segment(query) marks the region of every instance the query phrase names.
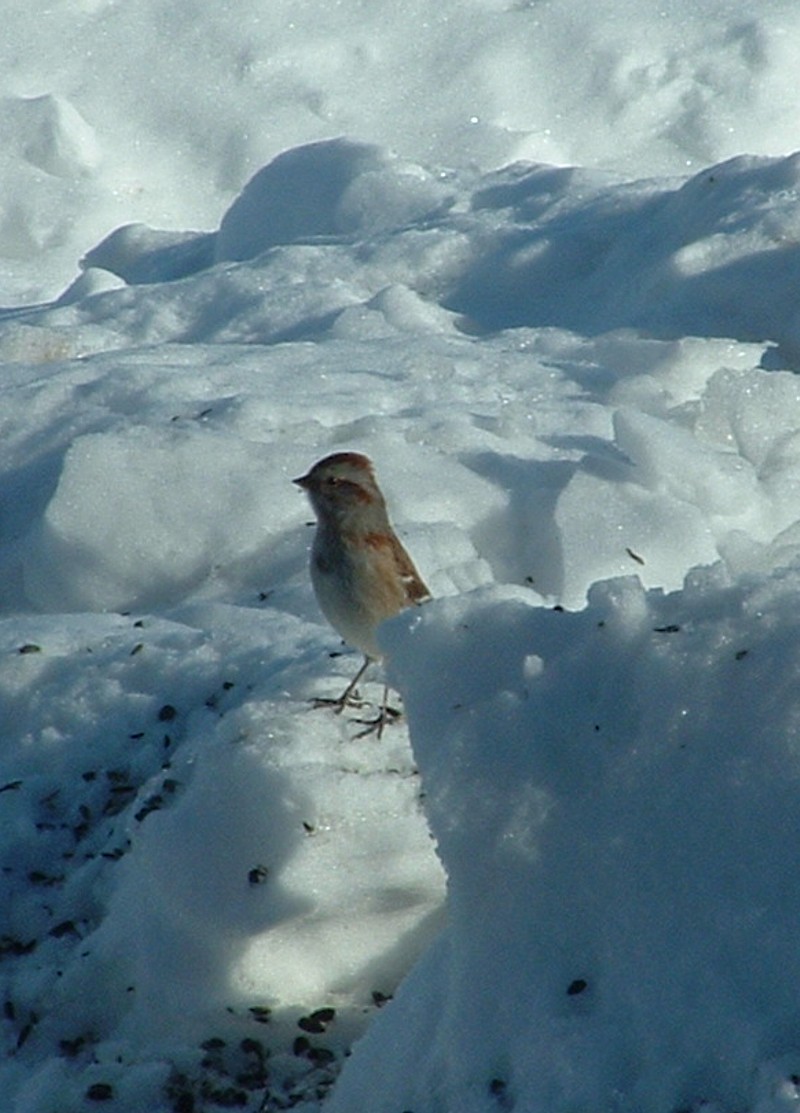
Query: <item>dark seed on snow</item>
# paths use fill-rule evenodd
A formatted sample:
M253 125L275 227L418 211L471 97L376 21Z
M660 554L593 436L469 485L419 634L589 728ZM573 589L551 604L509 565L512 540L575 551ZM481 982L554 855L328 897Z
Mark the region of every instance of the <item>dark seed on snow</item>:
M266 881L269 872L267 867L263 865L259 865L252 868L248 871L248 881L250 885L254 887L262 884Z
M313 1062L319 1066L328 1065L335 1060L335 1054L330 1050L326 1048L321 1048L311 1047L308 1052L308 1058Z
M113 1099L114 1095L113 1087L107 1083L101 1082L92 1084L86 1092L86 1099L94 1101L105 1101Z
M335 1010L331 1008L321 1008L306 1016L302 1017L297 1021L298 1027L307 1032L314 1034L318 1034L326 1031L327 1025L335 1018Z
M588 982L582 978L577 978L571 982L567 989L567 995L577 995L585 991L588 986Z
M265 1057L266 1053L263 1045L260 1041L251 1037L247 1037L241 1040L240 1047L243 1052L247 1054L253 1054L259 1058Z
M66 920L56 925L50 930L49 935L55 938L61 938L68 935L72 935L80 937L80 933L72 920Z
M292 1048L294 1056L303 1056L307 1054L311 1046L310 1041L304 1036L297 1036L293 1042Z

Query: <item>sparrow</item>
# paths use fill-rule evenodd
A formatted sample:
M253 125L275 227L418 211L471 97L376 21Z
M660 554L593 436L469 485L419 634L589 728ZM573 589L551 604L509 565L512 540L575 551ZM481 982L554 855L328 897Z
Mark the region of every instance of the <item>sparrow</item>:
M317 462L307 474L292 481L308 493L317 521L309 562L313 589L323 614L348 645L363 652L364 662L338 700L316 701L335 705L338 713L353 702L356 686L372 662L382 659L375 635L381 622L410 606L419 605L432 596L390 523L385 500L375 478L371 460L357 452L337 452ZM388 690L385 686L380 716L362 734L376 730L379 738L387 720L398 714L387 706Z

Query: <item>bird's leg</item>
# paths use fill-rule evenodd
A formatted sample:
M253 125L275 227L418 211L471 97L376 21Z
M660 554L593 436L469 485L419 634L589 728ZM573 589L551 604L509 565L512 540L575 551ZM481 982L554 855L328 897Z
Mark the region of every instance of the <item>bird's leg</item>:
M346 706L361 706L361 701L354 695L357 685L372 662L370 657L365 656L363 663L352 680L338 698L330 698L318 697L312 701L315 707L332 706L336 713L341 713Z
M400 718L402 714L398 709L390 707L388 703L388 695L389 689L388 685L384 685L383 697L379 714L374 720L353 720L363 724L365 729L357 733L354 737L358 739L373 733L380 739L386 724L395 721Z

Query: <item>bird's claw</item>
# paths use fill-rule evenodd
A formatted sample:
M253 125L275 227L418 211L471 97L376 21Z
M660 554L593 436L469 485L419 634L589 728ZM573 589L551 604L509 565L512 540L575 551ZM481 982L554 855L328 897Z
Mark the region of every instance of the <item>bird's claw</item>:
M362 724L365 728L354 735L354 739L359 739L375 733L378 739L382 737L383 730L386 725L396 722L402 717L402 711L385 705L374 720L357 719L351 721Z
M314 697L309 701L314 708L331 707L336 714L340 714L347 707L359 709L365 706L365 702L356 692L348 695L334 698L330 697Z

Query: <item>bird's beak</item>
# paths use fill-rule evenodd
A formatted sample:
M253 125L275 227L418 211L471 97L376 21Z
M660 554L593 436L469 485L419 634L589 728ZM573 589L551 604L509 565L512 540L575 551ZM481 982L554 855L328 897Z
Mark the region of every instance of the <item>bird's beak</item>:
M309 475L306 475L293 479L292 482L297 485L304 489L308 489L310 485L309 479Z

